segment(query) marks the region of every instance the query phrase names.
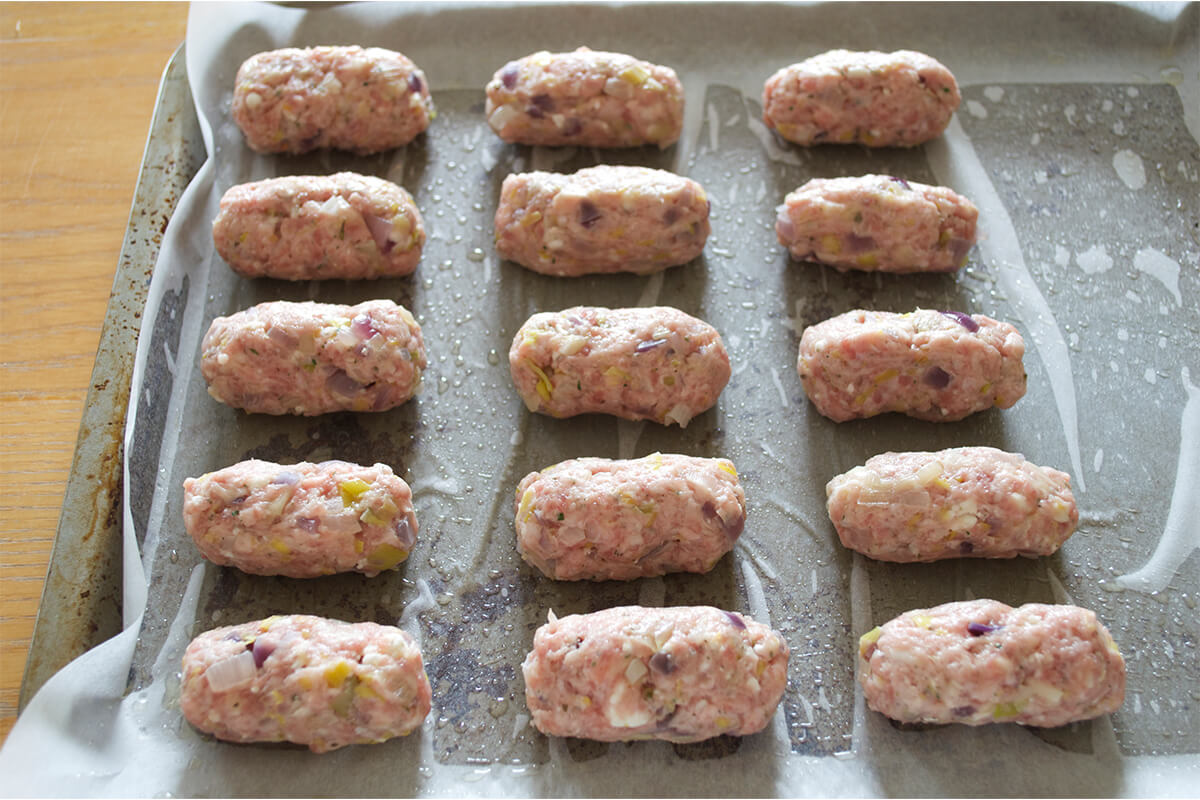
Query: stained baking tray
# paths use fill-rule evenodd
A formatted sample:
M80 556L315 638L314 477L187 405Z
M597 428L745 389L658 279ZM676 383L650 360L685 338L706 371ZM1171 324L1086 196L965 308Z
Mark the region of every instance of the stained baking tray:
M149 732L144 750L183 760L163 790L178 793L425 793L472 785L512 793L839 793L1041 793L1116 794L1200 751L1195 614L1197 556L1185 550L1154 592L1120 582L1152 559L1193 486L1187 422L1196 416L1198 296L1195 115L1172 82L1176 60L1194 71L1196 9L1108 5L640 5L327 8L307 14L241 7L211 13L236 18L207 49L193 86L201 109L221 109L238 63L256 50L336 39L401 48L430 74L441 115L430 134L402 151L364 159L339 154L252 158L223 114L213 113L214 190L266 175L355 169L388 177L412 190L430 226L430 241L415 278L361 285L248 282L233 276L198 235L160 266L130 453L127 513L148 565L150 602L130 671L127 717ZM489 220L503 175L535 167L567 171L598 162L600 153L503 146L485 128L480 87L504 60L544 47L563 49L585 42L675 65L689 90L686 141L675 149L604 154L608 160L674 169L702 182L714 201L714 234L702 260L655 277L545 279L494 258ZM527 726L518 665L548 607L560 614L634 602L650 605L700 602L751 611L785 633L793 649L789 689L771 731L745 740L721 739L695 746L601 744L545 739ZM1125 648L1131 676L1129 701L1112 718L1045 732L1018 728L897 730L864 709L853 681L853 647L859 633L903 610L971 596L1075 603L1095 608ZM434 713L419 737L312 760L293 750L215 745L180 722L174 668L182 643L199 629L283 611L406 623L421 635L435 695ZM633 456L655 450L731 456L744 477L751 517L736 551L709 575L587 586L550 584L521 563L511 544L511 491L523 473L573 455ZM823 514L824 481L879 451L990 443L1074 473L1084 524L1059 555L1034 561L886 565L851 556L839 547ZM243 458L385 460L412 483L423 530L417 548L402 570L370 581L344 575L302 583L203 567L178 521L182 479ZM193 366L198 336L211 317L271 299L353 301L386 295L412 308L424 325L432 363L418 401L387 413L297 420L249 417L211 403ZM1030 393L1015 408L944 426L886 418L834 426L809 407L793 370L801 328L854 306L906 310L917 306L964 309L1014 321L1026 333ZM608 306L669 302L714 323L727 340L736 374L716 407L681 430L595 418L572 422L529 416L510 389L504 357L512 334L530 312L586 302ZM845 275L789 261L772 236L774 206L806 179L867 172L953 185L980 204L986 236L958 276ZM913 47L942 57L963 83L964 103L944 140L911 151L783 147L760 124L757 91L772 68L842 44L855 49ZM212 217L212 199L193 206L197 231ZM195 118L178 140L197 142ZM337 783L313 783L339 765Z
M137 338L148 287L164 233L181 194L206 157L186 70L184 44L169 59L161 80L126 231L104 321L51 556L22 681L18 709L22 709L47 679L75 657L117 634L122 625L121 508L123 437Z

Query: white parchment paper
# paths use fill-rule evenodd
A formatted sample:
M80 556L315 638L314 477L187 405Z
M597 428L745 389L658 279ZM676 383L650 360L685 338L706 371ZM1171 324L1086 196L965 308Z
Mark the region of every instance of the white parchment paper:
M370 4L304 9L248 4L196 4L188 21L188 72L210 158L185 194L167 231L146 304L126 433L125 632L64 668L31 702L0 753L1 793L19 795L1189 795L1200 778L1200 672L1196 656L1200 477L1200 294L1197 6L1191 5L669 4L641 5ZM518 666L548 608L562 614L633 602L649 605L704 603L743 610L783 631L792 648L789 688L771 727L755 736L694 746L602 744L544 738L528 725ZM1045 732L1010 726L900 730L866 708L852 676L857 635L907 609L986 595L1008 602L1072 602L1098 610L1129 661L1128 702L1112 717ZM422 641L435 707L421 731L400 740L321 756L287 746L230 746L197 734L178 712L179 656L198 631L284 611L399 623ZM512 546L511 491L525 472L574 455L634 456L658 450L729 456L739 466L750 504L749 524L734 553L709 574L609 585L553 585L522 565ZM965 445L991 444L1070 471L1083 512L1080 530L1052 559L924 565L880 565L842 551L824 513L824 481L880 451ZM387 461L412 484L422 528L417 549L399 572L371 580L349 575L304 582L243 576L202 563L178 519L182 479L249 457ZM264 420L222 407L208 399L196 367L199 341L212 317L272 299L353 301L389 296L415 310L432 354L423 394L400 410L316 420ZM964 309L1014 321L1026 336L1030 393L1015 408L944 426L888 418L835 426L808 407L793 366L802 327L855 306L907 311L916 306ZM577 304L676 305L721 329L735 368L719 404L683 431L609 420L563 421L531 417L512 393L504 357L515 329L534 311ZM667 168L700 180L713 200L714 232L702 260L652 277L542 278L498 260L491 246L491 217L503 175L534 168L569 171L605 160ZM431 234L416 276L366 284L250 282L235 277L213 252L209 225L228 186L268 176L343 170L383 175L414 192ZM331 153L279 158L253 155L227 115L235 70L250 54L275 47L354 43L402 50L427 72L441 114L425 136L404 149L366 159ZM504 62L540 49L563 50L585 44L675 66L688 91L684 138L670 150L606 153L506 146L491 135L482 116L483 85ZM774 206L806 179L877 171L954 187L980 205L983 238L957 276L849 276L789 261L773 237ZM924 50L951 66L965 101L944 138L912 151L790 147L765 131L757 104L763 80L779 67L832 48Z

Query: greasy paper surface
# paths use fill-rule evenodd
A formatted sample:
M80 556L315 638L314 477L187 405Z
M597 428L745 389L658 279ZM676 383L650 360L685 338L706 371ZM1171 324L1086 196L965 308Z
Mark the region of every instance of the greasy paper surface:
M1196 227L1200 170L1195 7L976 6L830 6L338 7L318 10L202 5L193 8L187 44L189 75L212 155L173 219L151 286L127 439L127 564L143 561L148 582L126 581L127 634L70 666L24 714L0 761L42 794L313 794L1133 794L1186 792L1198 769L1196 492L1200 487L1200 272ZM792 649L789 688L773 723L761 735L683 746L548 740L528 725L519 666L549 608L560 615L626 604L707 604L743 611L783 632ZM857 636L907 609L985 595L1007 602L1071 602L1094 609L1119 641L1129 665L1128 701L1114 716L1046 732L1009 726L899 730L864 706L853 679ZM402 625L421 640L435 705L422 731L402 740L316 757L297 747L223 745L195 732L178 713L178 661L188 640L199 631L277 613L308 613ZM736 550L707 575L600 584L552 583L522 563L513 547L512 490L526 472L575 456L637 457L656 450L732 458L746 488L750 518ZM1050 559L892 566L853 556L840 547L824 510L824 482L881 451L990 444L1070 472L1083 514L1079 531ZM203 564L181 525L182 480L244 459L384 461L412 484L420 526L417 548L397 573L300 581L249 576ZM353 303L384 296L410 307L423 326L431 363L418 399L388 413L281 419L236 412L209 399L197 367L200 340L211 318L274 299ZM1029 393L1015 407L940 426L893 416L836 425L811 409L794 369L802 328L853 307L906 311L919 306L965 310L1011 321L1026 335ZM596 417L559 420L528 414L510 385L506 354L514 332L532 312L576 305L674 305L715 325L728 346L735 374L716 407L682 429ZM496 258L490 225L503 176L536 168L569 171L603 162L668 168L702 182L713 203L713 234L701 260L651 277L548 278ZM222 191L248 179L348 169L386 177L413 192L431 236L414 277L365 283L248 281L234 275L213 252L209 227ZM249 152L228 115L234 73L245 57L269 48L338 43L374 45L405 51L428 75L440 115L408 148L366 158L337 153L265 157ZM688 92L684 138L673 148L607 152L506 146L485 125L482 86L504 62L537 50L580 46L623 51L676 68ZM790 261L773 236L774 208L806 179L875 172L951 186L981 207L981 241L957 276L852 275ZM770 136L761 123L761 83L775 69L830 48L924 50L951 67L965 100L945 137L914 150L798 149ZM45 764L20 756L49 736L63 756Z

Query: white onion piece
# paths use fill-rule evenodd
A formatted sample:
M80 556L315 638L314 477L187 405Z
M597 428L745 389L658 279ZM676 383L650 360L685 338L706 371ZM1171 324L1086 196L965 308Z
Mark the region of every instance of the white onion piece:
M664 420L677 422L681 428L685 427L694 416L689 406L681 403L676 405L665 415Z
M237 655L226 658L209 666L203 674L213 692L220 693L240 688L252 682L257 672L254 657L251 651L244 650Z
M780 206L778 210L777 221L777 233L785 239L790 240L795 237L795 226L786 210L786 206Z
M498 132L503 130L512 122L521 116L521 112L511 105L505 104L495 109L490 116L488 120L488 124L493 130Z
M578 353L588 342L588 338L583 336L575 335L568 335L562 348L561 352L565 355L569 356Z
M603 89L604 94L621 99L631 99L634 93L634 87L628 82L616 77L612 77L607 80Z
M919 489L914 489L905 492L897 496L894 502L899 505L914 507L927 507L931 505L930 497L926 491Z
M927 485L941 476L944 468L940 461L935 460L927 464L917 471L916 476L918 481L921 486Z

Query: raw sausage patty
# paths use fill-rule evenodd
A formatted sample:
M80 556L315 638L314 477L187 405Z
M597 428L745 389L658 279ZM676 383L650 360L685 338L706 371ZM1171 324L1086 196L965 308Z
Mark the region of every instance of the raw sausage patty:
M532 649L522 666L526 687L526 700L535 726L546 735L578 737L607 741L662 739L674 742L693 742L721 735L748 735L762 730L773 715L786 687L789 649L782 635L740 614L707 607L649 608L630 606L550 620L536 632Z
M209 394L219 401L252 413L314 415L338 411L384 411L406 402L417 390L426 359L421 329L408 310L388 300L374 300L351 306L312 303L270 302L213 321L202 342L201 370L208 384Z
M561 580L626 580L682 571L707 573L723 555L731 550L745 524L745 496L733 464L728 460L655 453L640 459L626 460L587 458L567 460L525 476L515 492L515 523L518 549L524 559L549 577Z
M822 415L839 422L895 411L928 421L954 421L994 406L1009 408L1026 393L1026 377L1023 366L1024 340L1012 325L979 315L918 309L908 313L853 310L806 328L801 337L797 369L808 398Z
M410 636L398 628L367 622L353 624L309 615L282 616L211 630L192 640L183 658L180 704L185 717L193 726L222 740L237 742L291 742L307 746L319 754L352 744L378 743L417 729L431 708L431 692L419 649Z
M705 191L697 182L662 170L622 166L597 166L569 175L541 172L509 175L504 181L495 218L496 247L500 255L538 273L563 276L621 272L648 274L691 261L701 254L710 231L709 204Z
M631 147L650 144L666 147L678 140L682 129L684 96L682 86L673 69L643 61L626 54L596 51L583 47L569 53L538 52L504 65L487 85L486 113L490 127L506 142L530 145L607 147Z
M289 176L233 186L223 196L212 234L218 254L238 273L248 278L265 277L289 280L332 279L356 279L403 276L415 271L425 240L424 224L411 195L399 186L376 177L347 172L326 176Z
M961 723L971 725L1006 722L1045 727L1059 726L1113 712L1124 702L1125 665L1116 643L1092 611L1069 605L1028 604L1015 609L994 600L981 599L908 612L860 637L858 676L869 707L895 720L911 723Z
M424 74L404 54L380 48L325 46L306 49L290 48L260 53L245 61L237 72L231 113L253 151L264 153L304 153L321 147L348 150L365 155L403 146L425 130L436 113Z
M605 413L632 420L646 419L685 427L693 417L713 406L731 374L728 355L718 332L705 322L670 307L612 309L582 306L560 311L535 314L518 330L509 353L510 369L516 389L530 410L561 418L586 413Z
M897 51L892 53L833 50L779 70L765 82L763 93L763 121L786 139L801 145L859 143L874 147L911 147L941 135L962 99L951 71L934 59L916 51Z
M1019 455L988 447L962 447L933 452L883 453L827 483L828 512L843 545L878 560L901 562L926 561L958 557L1004 558L1051 555L1074 532L1079 513L1070 486L1070 476L1056 469L1034 465Z

